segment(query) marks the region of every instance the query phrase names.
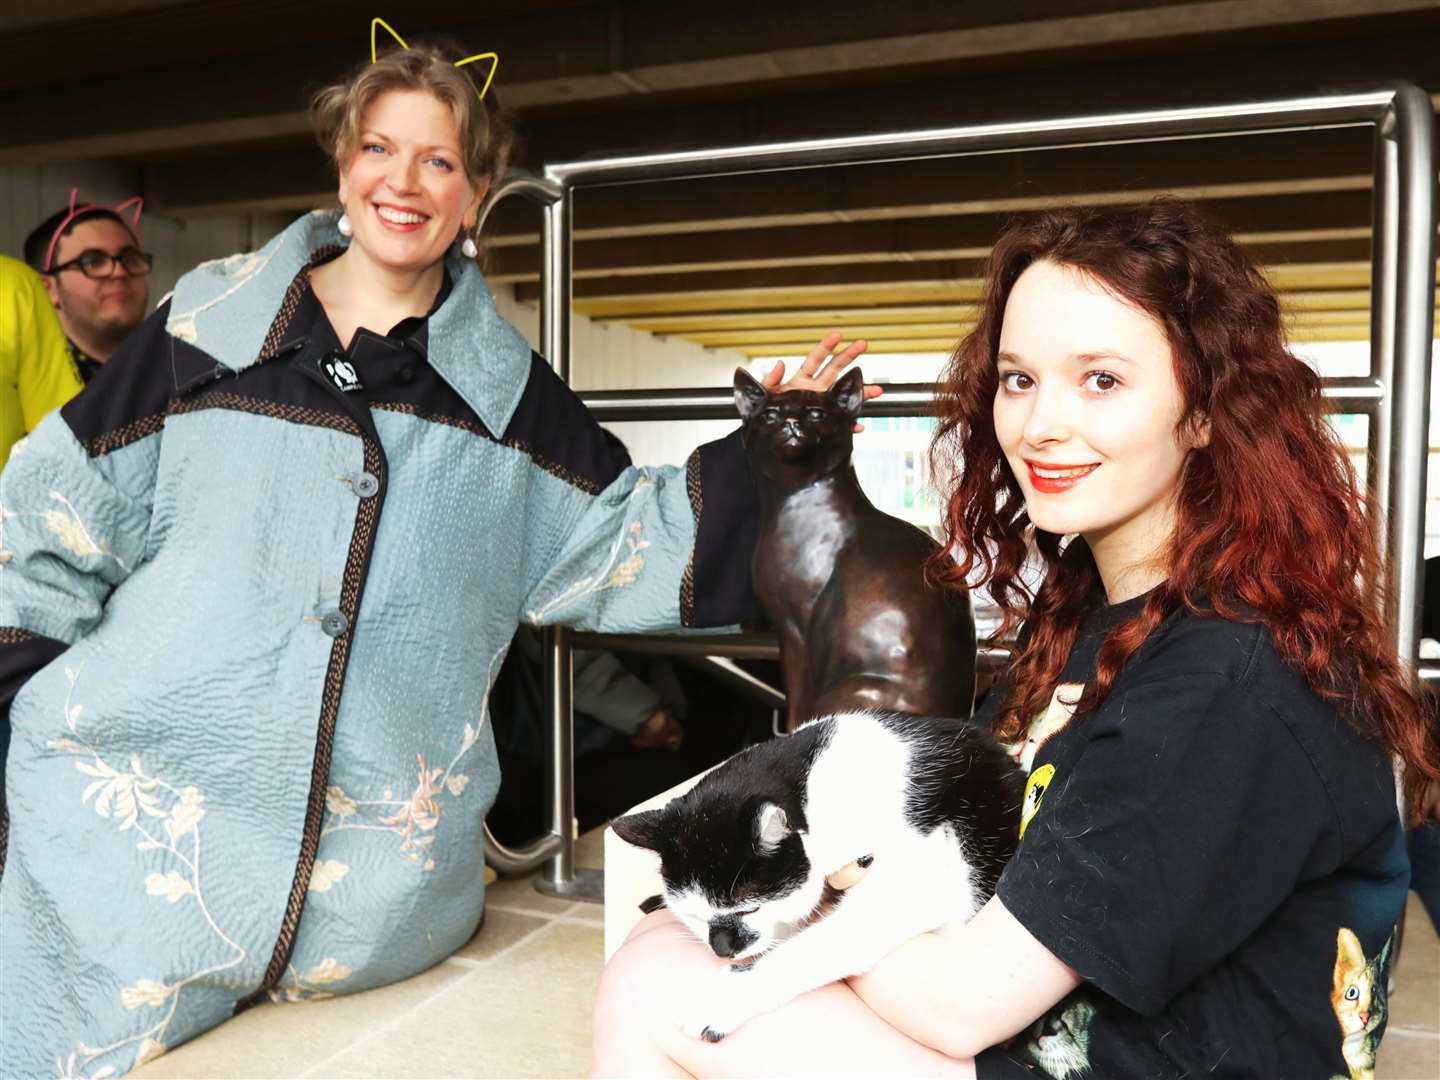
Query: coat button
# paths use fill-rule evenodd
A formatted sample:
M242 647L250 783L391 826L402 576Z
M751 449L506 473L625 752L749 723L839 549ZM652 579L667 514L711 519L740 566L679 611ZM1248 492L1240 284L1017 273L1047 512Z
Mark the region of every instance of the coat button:
M396 372L395 381L403 385L411 383L415 377L415 372L413 366L406 364Z
M361 498L370 498L376 495L381 487L377 477L367 472L362 472L351 476L351 485L355 495Z
M349 629L349 621L343 612L335 609L323 615L321 622L321 628L329 636L333 638L339 637Z

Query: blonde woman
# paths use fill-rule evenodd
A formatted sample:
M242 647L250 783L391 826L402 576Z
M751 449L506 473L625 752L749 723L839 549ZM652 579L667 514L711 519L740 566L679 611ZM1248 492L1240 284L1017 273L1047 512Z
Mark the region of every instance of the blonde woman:
M1 1075L117 1075L225 1019L249 1002L361 990L422 972L468 941L483 915L482 824L499 782L486 708L489 685L519 620L624 631L732 623L749 608L748 476L735 438L700 448L684 469L635 469L609 446L581 404L496 312L467 238L510 141L505 119L449 53L402 47L316 98L317 132L337 164L342 212L307 215L258 251L196 268L82 393L16 452L0 486L0 684L9 707L8 842L0 835ZM829 339L805 361L795 384L826 387L863 345L829 359Z

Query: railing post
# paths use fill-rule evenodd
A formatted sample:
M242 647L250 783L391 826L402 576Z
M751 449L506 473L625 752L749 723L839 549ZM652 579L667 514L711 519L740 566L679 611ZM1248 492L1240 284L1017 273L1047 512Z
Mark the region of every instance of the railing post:
M573 867L574 788L573 783L573 719L570 693L571 669L567 630L547 637L544 649L546 673L546 713L552 735L550 780L546 790L551 829L523 848L515 851L500 843L486 827L484 831L487 863L501 874L527 873L548 860L547 876L567 889ZM564 378L569 374L569 218L570 192L561 184L517 170L507 175L486 202L477 233L496 204L515 193L542 204L545 219L543 243L547 261L543 269L546 286L541 328L541 348Z
M551 764L548 798L553 836L559 841L555 853L543 867L534 887L545 894L600 901L603 897L603 878L598 870L579 870L574 864L575 819L573 669L569 628L556 627L547 629L544 653L546 711L551 731ZM563 182L556 184L560 196L545 208L543 225L541 350L562 380L571 381L571 305L573 270L573 190Z
M1397 85L1390 109L1377 127L1375 198L1374 286L1384 286L1372 294L1372 330L1376 347L1391 354L1378 357L1385 373L1390 426L1386 482L1384 548L1388 572L1387 609L1400 661L1413 669L1417 663L1424 566L1425 497L1435 286L1437 173L1434 149L1434 113L1428 96L1412 85Z

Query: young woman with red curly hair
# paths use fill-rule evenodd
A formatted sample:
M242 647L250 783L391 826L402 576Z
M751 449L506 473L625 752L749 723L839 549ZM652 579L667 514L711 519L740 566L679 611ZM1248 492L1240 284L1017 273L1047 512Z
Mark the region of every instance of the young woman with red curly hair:
M978 327L959 344L941 383L937 462L956 466L946 523L957 559L934 566L943 581L979 580L1005 612L1004 634L1023 624L1016 654L982 714L1030 770L1018 849L991 901L959 931L916 937L865 975L808 994L711 1045L688 1040L664 1020L690 971L703 981L714 960L662 913L649 916L607 969L596 1014L596 1074L741 1075L837 1072L1122 1078L1371 1076L1384 1020L1390 936L1404 904L1408 873L1392 763L1399 758L1411 812L1440 761L1410 678L1390 650L1376 592L1377 554L1346 452L1325 421L1319 378L1288 351L1277 297L1224 230L1191 205L1165 200L1120 209L1053 211L1010 226L994 246ZM1038 549L1045 577L1033 599L1021 571Z

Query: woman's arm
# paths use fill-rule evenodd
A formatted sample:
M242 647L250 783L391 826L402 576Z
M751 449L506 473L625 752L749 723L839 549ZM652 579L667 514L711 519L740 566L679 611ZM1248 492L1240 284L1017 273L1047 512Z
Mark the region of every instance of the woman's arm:
M169 342L163 308L136 330L86 390L43 419L29 437L15 446L0 478L0 777L8 751L10 703L32 675L84 637L99 622L108 596L144 559L164 417L170 386Z
M951 930L924 934L907 942L868 973L847 980L857 995L886 1022L916 1041L955 1058L969 1058L1026 1028L1079 985L1082 980L1010 914L998 897L993 897L970 922Z

